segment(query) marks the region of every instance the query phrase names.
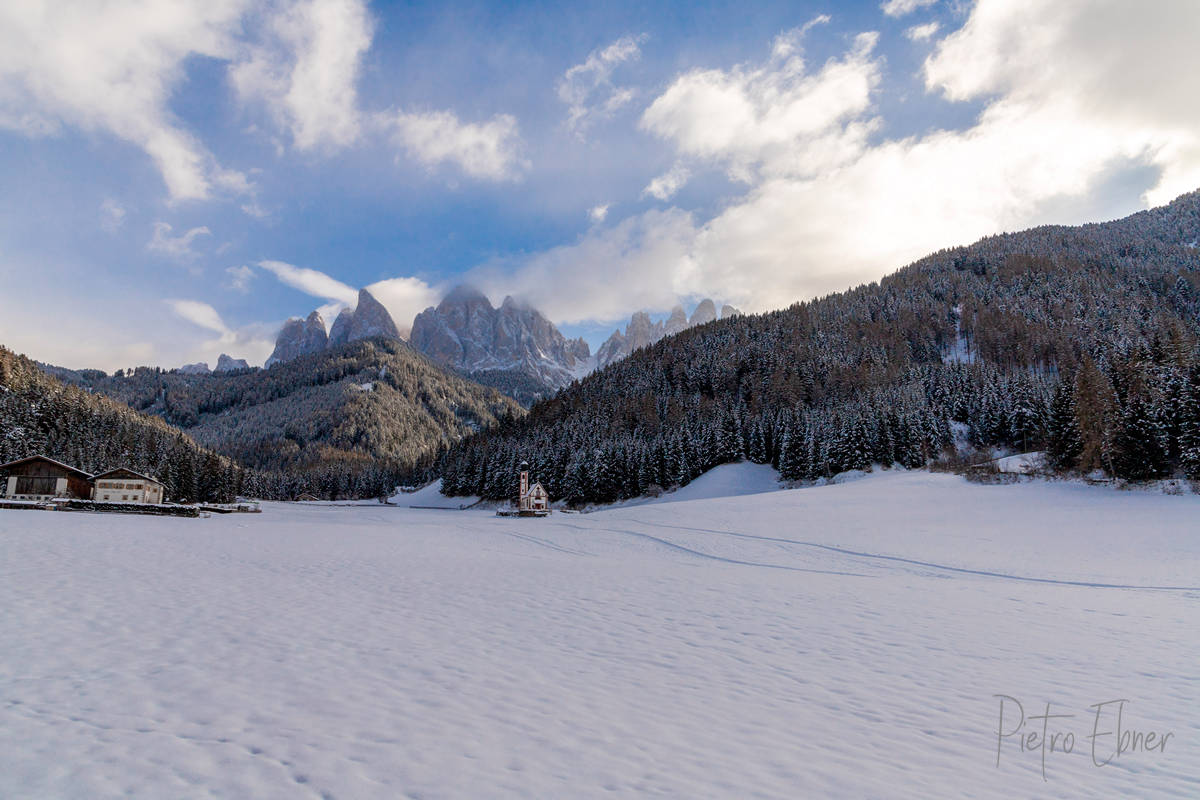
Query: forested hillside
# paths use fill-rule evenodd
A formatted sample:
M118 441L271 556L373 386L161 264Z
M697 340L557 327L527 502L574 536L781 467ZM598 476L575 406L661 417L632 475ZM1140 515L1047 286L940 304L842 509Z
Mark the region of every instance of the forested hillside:
M41 371L35 363L0 346L0 464L40 453L92 473L123 466L155 477L167 486L168 500L180 502L227 502L242 490L243 472L229 459L200 447L189 437L159 419L132 410L112 400L64 384Z
M917 466L948 451L957 425L979 448L1048 449L1056 468L1144 479L1181 472L1200 478L1200 360L1196 348L1200 299L1200 193L1191 193L1165 206L1110 223L1071 227L1051 226L986 238L974 245L938 252L881 281L767 314L722 319L666 339L581 381L499 429L479 433L453 447L442 461L446 493L512 497L516 462L528 460L553 497L577 502L614 500L685 483L717 464L744 458L778 466L785 478L809 479L875 463Z
M254 470L248 491L262 497L293 497L305 491L324 497L369 496L389 491L415 471L431 465L438 454L461 437L496 424L501 417L523 413L519 405L499 392L445 371L398 340L367 339L273 365L270 369L199 375L146 367L110 376L94 371L56 371L64 378L176 425L200 442Z

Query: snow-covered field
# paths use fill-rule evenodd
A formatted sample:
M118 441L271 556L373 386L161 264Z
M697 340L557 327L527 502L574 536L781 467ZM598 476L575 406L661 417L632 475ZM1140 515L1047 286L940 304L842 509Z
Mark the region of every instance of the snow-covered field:
M198 520L0 510L0 797L456 798L717 797L1200 797L1200 496L1173 497L1063 484L971 485L953 476L899 472L819 488L663 502L541 520L501 519L486 512L267 503L263 515L230 515ZM1033 749L1022 735L1043 730L1039 719L997 743L1001 693L1021 702L1025 715L1074 714L1048 723L1056 750ZM1088 707L1123 698L1122 731L1157 732L1154 751L1126 752L1099 768L1115 747L1114 736L1086 737L1117 728L1116 706ZM715 475L701 496L742 485ZM1016 730L1012 699L1003 726Z

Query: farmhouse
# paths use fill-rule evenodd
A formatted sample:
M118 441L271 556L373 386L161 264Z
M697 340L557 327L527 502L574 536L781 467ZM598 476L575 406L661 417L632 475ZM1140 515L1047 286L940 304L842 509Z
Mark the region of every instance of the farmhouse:
M92 494L91 475L63 463L41 456L33 456L0 465L0 475L7 476L7 480L4 484L6 499L15 500L48 501L55 498L90 499Z
M98 502L117 502L147 504L161 504L164 498L164 485L153 478L124 468L118 468L97 475L92 479L94 488L92 499Z

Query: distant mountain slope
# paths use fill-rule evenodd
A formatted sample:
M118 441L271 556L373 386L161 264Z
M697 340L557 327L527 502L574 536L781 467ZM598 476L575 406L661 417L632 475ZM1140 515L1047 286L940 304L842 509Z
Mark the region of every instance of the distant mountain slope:
M242 488L243 474L230 460L198 446L193 439L158 418L136 412L120 403L65 384L42 371L35 363L0 346L0 464L39 453L92 473L123 466L155 477L166 484L169 501L230 501Z
M482 383L495 386L526 403L550 394L591 370L589 347L582 339L567 340L540 311L507 296L498 308L494 308L486 296L471 287L459 286L450 292L438 306L426 309L415 317L409 342L438 363L457 370Z
M368 339L297 358L266 370L192 375L143 367L120 377L75 372L79 384L179 426L199 442L266 474L264 492L272 496L288 496L304 490L327 496L380 492L464 435L494 425L500 418L521 413L521 408L507 396L443 370L402 342L388 339Z
M444 460L443 485L447 493L512 496L511 465L528 459L554 497L593 502L636 496L654 485L684 484L716 464L743 459L776 465L787 478L809 479L875 463L919 465L951 446L956 424L977 448L1046 449L1057 469L1096 470L1133 479L1183 473L1200 478L1200 248L1200 193L1191 193L1168 205L1105 224L1050 226L999 236L936 253L878 282L767 314L726 319L679 333L589 376L521 419L458 444Z

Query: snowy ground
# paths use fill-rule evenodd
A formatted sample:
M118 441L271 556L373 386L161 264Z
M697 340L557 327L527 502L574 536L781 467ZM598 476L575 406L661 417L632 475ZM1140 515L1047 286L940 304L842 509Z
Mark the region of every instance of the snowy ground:
M183 519L0 510L0 797L458 798L717 797L1200 797L1200 496L1172 497L1062 484L972 485L947 474L887 473L840 485L647 505L539 520L501 519L484 512L267 503L264 514ZM1121 728L1172 734L1164 751L1125 753L1102 768L1092 764L1093 704L1125 698ZM1040 751L1021 751L1017 734L1003 739L997 767L998 693L1019 699L1026 715L1075 714L1049 723L1049 732L1074 733L1073 753ZM1104 706L1099 731L1115 729L1115 706ZM1097 759L1111 756L1114 736L1096 739Z

